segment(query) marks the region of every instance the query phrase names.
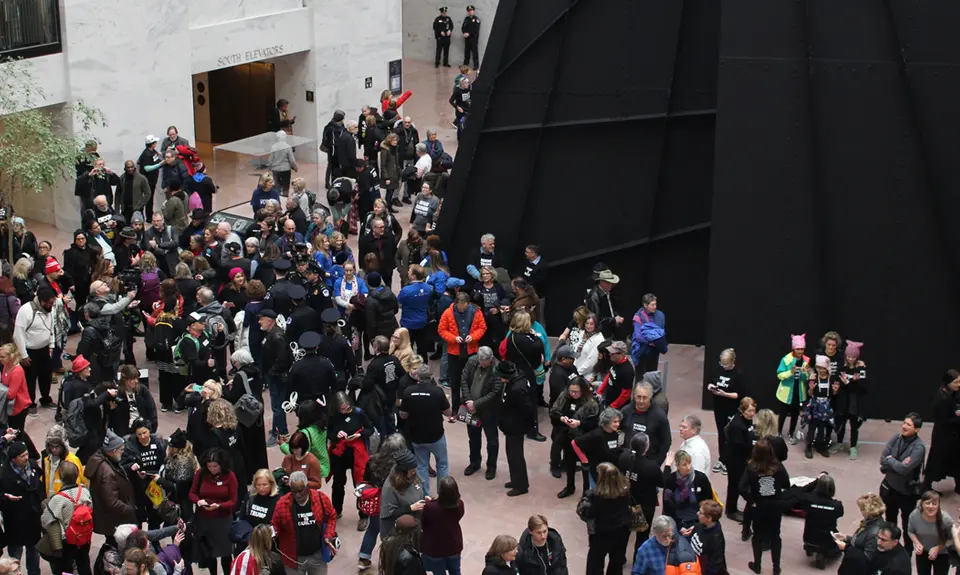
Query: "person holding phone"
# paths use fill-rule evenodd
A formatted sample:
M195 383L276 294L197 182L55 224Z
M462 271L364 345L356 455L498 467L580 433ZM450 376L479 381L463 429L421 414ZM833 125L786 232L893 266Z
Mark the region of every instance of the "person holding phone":
M714 417L718 435L718 461L713 465L712 472L727 475L728 456L726 450L726 438L725 427L738 412L742 376L736 365L736 354L734 348L727 348L722 351L719 357L718 365L715 369L714 375L708 383L706 389L713 397Z
M289 480L290 493L283 496L277 503L272 520L279 551L288 573L308 573L312 575L323 575L327 573L327 563L336 555L339 548L339 539L336 534L337 514L330 499L320 490L309 488L306 474L299 470L292 473Z
M229 536L233 520L233 512L238 502L238 482L230 467L231 459L226 451L216 448L211 448L201 456L201 464L194 477L189 496L190 501L197 506L193 521L194 531L194 541L193 556L200 558L199 565L210 570L211 575L216 575L218 559L224 575L229 573L233 550L233 545Z
M131 433L125 437L123 455L121 459L121 465L127 472L135 487L137 512L137 518L140 523L147 522L149 529L156 529L161 526L162 520L156 511L155 507L146 495L146 489L153 480L157 477L165 459L166 445L163 439L151 431L150 423L142 418L137 418L130 427Z

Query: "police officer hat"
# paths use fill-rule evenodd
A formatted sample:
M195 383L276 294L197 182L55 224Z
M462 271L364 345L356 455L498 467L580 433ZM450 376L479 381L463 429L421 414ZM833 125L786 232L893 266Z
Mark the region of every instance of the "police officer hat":
M277 260L273 262L273 269L280 271L288 271L291 269L292 265L288 259L283 258Z
M325 324L337 324L341 317L340 313L337 309L333 308L329 308L324 310L321 314L321 321Z
M295 284L288 288L287 293L291 300L297 301L305 298L307 294L306 290L303 286L298 284Z
M447 6L443 6L439 8L439 10L440 12L445 14L447 12L448 8Z
M268 308L269 309L264 309L259 312L259 317L265 317L273 319L277 319L278 315L276 311Z
M303 273L321 274L322 268L319 263L314 260L310 260L307 262L307 266Z
M321 338L320 334L314 331L307 331L302 334L299 339L298 342L299 347L303 349L315 349L321 344Z
M474 5L471 4L466 6L466 11L474 11L475 9Z

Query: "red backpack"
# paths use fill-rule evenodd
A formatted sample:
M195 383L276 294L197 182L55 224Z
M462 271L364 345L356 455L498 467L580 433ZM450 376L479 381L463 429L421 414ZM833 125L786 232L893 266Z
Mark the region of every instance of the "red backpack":
M68 544L76 546L83 546L91 542L93 531L93 525L92 510L89 506L79 504L79 500L82 493L83 486L78 486L76 498L72 498L63 492L57 494L64 496L74 504L74 510L70 522L65 531L65 540Z

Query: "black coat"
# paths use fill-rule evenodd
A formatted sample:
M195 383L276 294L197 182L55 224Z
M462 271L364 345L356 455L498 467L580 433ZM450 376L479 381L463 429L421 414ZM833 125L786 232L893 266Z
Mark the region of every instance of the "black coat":
M332 399L332 393L337 386L336 370L330 360L321 355L309 353L300 360L293 364L289 371L288 380L288 387L291 393L297 392L299 404L320 398L327 400Z
M91 362L91 372L89 381L95 384L113 380L113 364L106 348L106 340L109 331L108 322L102 317L86 323L76 348L77 355L83 355L85 359Z
M366 332L367 337L372 338L379 335L389 338L399 326L396 318L399 308L397 297L387 286L380 289L371 289L366 299L364 308Z
M353 134L346 130L344 130L335 141L335 156L342 174L350 176L350 172L355 172L354 167L354 162L357 158L357 142Z
M636 455L629 451L625 451L620 454L617 464L618 469L630 480L633 503L650 508L657 506L658 496L658 488L664 487L664 475L658 463L642 455Z
M262 365L269 374L274 375L285 375L290 368L291 362L290 349L283 331L279 326L274 326L265 336L261 352Z
M365 382L364 387L368 390L375 386L383 392L383 400L385 405L392 406L396 404L399 381L406 373L398 359L392 355L386 354L379 354L371 360L363 377Z
M387 283L392 279L396 256L397 241L390 229L385 227L384 234L379 238L374 238L372 232L364 235L360 238L358 248L359 246L358 262L363 262L367 253L373 253L377 256L380 263L379 271Z
M394 567L393 571L394 575L426 575L419 553L414 549L404 547L399 552L394 562Z
M34 545L41 539L41 526L42 502L45 496L42 470L33 459L28 461L33 473L29 480L22 479L13 468L13 461L8 459L0 471L0 489L5 496L0 496L0 507L6 527L5 543L11 546ZM6 498L6 494L22 498L16 501Z
M504 359L511 361L516 365L518 370L524 374L533 385L536 381L536 368L542 365L544 358L544 348L542 340L534 333L511 333L506 342L506 351Z
M960 397L945 388L940 388L933 403L933 419L934 423L925 473L925 481L930 482L949 477L957 478L960 474L960 464L958 464L957 451L960 446L960 416L955 415L960 406Z
M548 562L546 566L534 547L529 529L525 529L519 540L517 557L515 561L519 575L568 575L566 550L561 536L554 528L548 528L548 534L546 543Z
M63 254L63 270L71 279L75 288L75 295L78 303L86 302L92 277L93 266L99 251L87 243L81 250L74 242Z
M122 437L134 432L129 425L130 405L125 393L121 392L108 403L115 406L108 412L108 426L118 435ZM135 402L140 418L148 422L151 432L155 433L157 429L157 410L155 402L148 388L139 383L134 395Z
M238 429L243 437L245 463L248 470L256 470L269 468L265 435L265 422L262 414L256 424L250 427L246 427L241 424ZM251 394L263 403L263 379L258 368L254 365L247 365L238 370L244 372L247 376ZM223 398L235 405L246 392L242 380L237 371L234 370L230 385L225 386L223 390Z
M668 465L663 471L664 492L663 499L663 514L670 516L679 524L682 524L677 515L676 503L673 498L673 494L677 489L679 477ZM713 499L713 489L708 477L703 473L699 471L693 470L694 478L691 489L695 499L694 508L698 507L701 501Z
M517 561L513 561L514 565L508 565L504 563L501 557L487 555L485 558L485 566L481 574L482 575L517 575L518 571L516 565Z
M94 451L102 443L105 433L102 406L111 396L106 392L96 395L92 384L73 375L65 381L62 387L62 400L63 409L66 410L71 402L76 399L83 398L84 406L83 418L88 433L81 445L75 445L74 447L81 448L85 446Z
M498 420L498 427L506 435L524 435L532 430L536 413L536 405L535 394L532 384L521 372L511 381L504 385L502 399L502 406Z

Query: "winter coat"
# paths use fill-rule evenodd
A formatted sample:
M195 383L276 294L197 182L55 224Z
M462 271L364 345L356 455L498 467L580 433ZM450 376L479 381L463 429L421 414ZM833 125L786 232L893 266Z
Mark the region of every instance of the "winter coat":
M181 189L185 194L189 193L191 183L192 179L183 161L177 160L172 166L164 162L160 169L160 182L161 188L166 189L170 187L171 183L175 181L180 183Z
M473 401L476 412L482 416L488 413L498 413L501 405L503 392L503 384L494 372L498 361L494 358L482 383L480 394L475 397L472 390L474 378L476 370L480 368L478 356L474 355L467 360L461 376L461 402Z
M115 405L109 410L107 418L108 426L118 435L122 437L134 432L130 427L129 420L130 406L125 392L121 391L116 397L108 403ZM156 404L148 388L142 384L138 384L134 394L135 402L139 417L148 423L151 432L157 432L157 411Z
M379 154L380 174L381 187L387 190L395 190L399 188L400 180L400 173L398 165L397 157L392 147L381 147ZM389 184L384 183L389 179Z
M597 427L600 408L599 404L593 396L583 396L575 400L570 397L568 391L564 389L550 409L549 413L552 423L564 432L565 436L574 439ZM580 421L580 426L571 429L559 420L563 416Z
M384 234L379 238L375 238L372 232L363 235L359 240L359 261L364 261L367 254L372 253L377 256L379 263L379 271L387 284L391 280L396 259L397 240L395 238L391 229L385 225ZM397 219L390 218L394 221Z
M6 528L5 543L9 546L35 545L41 538L41 523L42 503L44 496L42 472L35 461L30 460L29 465L32 470L32 475L29 480L22 478L13 468L14 462L10 458L3 465L0 475L0 488L3 494L21 497L15 501L4 496L0 498L0 507Z
M91 486L93 505L94 531L109 538L113 537L116 527L123 524L137 524L137 516L133 485L118 462L114 462L100 449L89 458L85 471Z
M640 358L646 356L649 352L651 347L659 353L667 353L667 346L665 324L665 317L662 311L656 310L652 316L641 307L633 317L633 334L631 344L631 352L635 364L640 365Z
M456 308L456 304L451 304L442 314L437 328L438 334L447 344L447 353L454 356L462 357L465 350L467 357L474 354L479 350L480 340L486 331L486 324L481 310L473 304L469 304L466 310L462 313ZM457 342L457 337L461 337L465 340L462 344ZM472 340L465 342L468 335Z
M777 399L782 403L789 405L797 403L794 399L795 375L794 377L793 369L796 363L796 359L792 352L782 358L777 370L777 377L779 382L776 394ZM810 361L809 357L803 355L797 388L799 386L799 404L805 402L807 395L807 384L809 375Z
M501 400L503 404L498 421L498 427L506 435L524 435L532 430L536 413L536 402L532 383L528 379L521 370L513 380L505 384Z
M102 406L111 396L105 391L97 396L94 392L94 385L87 381L80 379L75 373L62 384L62 401L63 409L66 410L72 401L82 398L84 406L83 419L88 434L80 444L73 446L79 449L87 447L88 452L98 447L102 442L105 433ZM85 470L85 475L89 478L89 470Z
M529 529L525 529L519 540L517 557L515 563L518 569L519 575L568 575L566 551L562 538L557 530L548 527L548 534L546 543L547 553L547 563L545 564L541 556L534 547Z
M289 569L297 569L297 541L296 534L297 528L294 518L293 510L294 504L293 494L289 493L280 498L275 507L272 522L275 531L278 544L278 549L285 565ZM331 501L326 494L318 490L309 490L312 511L316 520L317 529L324 528L323 538L332 540L336 535L337 515Z
M952 477L957 478L960 473L960 464L956 455L960 444L960 416L955 415L960 406L960 395L952 392L945 388L940 388L933 403L933 428L928 458L926 463L925 478L927 482L937 481L946 477Z
M690 470L694 475L691 487L691 495L694 501L683 504L693 508L693 517L691 521L683 522L678 516L677 504L674 500L674 494L677 490L681 477L667 465L663 472L664 485L663 498L663 514L670 516L679 524L684 523L691 525L696 522L696 511L701 501L712 499L713 495L713 489L708 477L700 471Z
M93 265L98 251L87 242L82 249L73 243L63 254L63 270L71 279L75 288L75 294L77 302L84 302L89 294L89 287L91 282Z
M412 247L405 238L398 244L396 252L396 269L400 277L402 287L407 286L410 282L408 272L410 264L418 264L426 254L426 245L422 240L418 246Z
M487 555L485 558L485 566L481 574L482 575L517 575L518 571L516 565L518 561L514 561L512 565L506 564L500 556L493 556Z
M413 282L403 287L397 297L402 308L400 321L400 325L409 329L418 329L426 326L428 319L428 310L433 294L433 287L425 282Z
M128 194L132 195L132 204L134 211L141 211L151 197L151 189L146 177L135 171L130 179L125 174L120 180L114 202L114 208L119 214L123 211L126 200Z
M166 223L174 228L177 234L181 234L188 224L187 209L187 200L185 195L182 191L168 196L162 205L161 211Z
M397 298L389 288L389 287L374 288L369 290L364 309L366 330L367 337L372 338L379 335L390 338L399 325L396 319L396 315L399 310L399 306Z

